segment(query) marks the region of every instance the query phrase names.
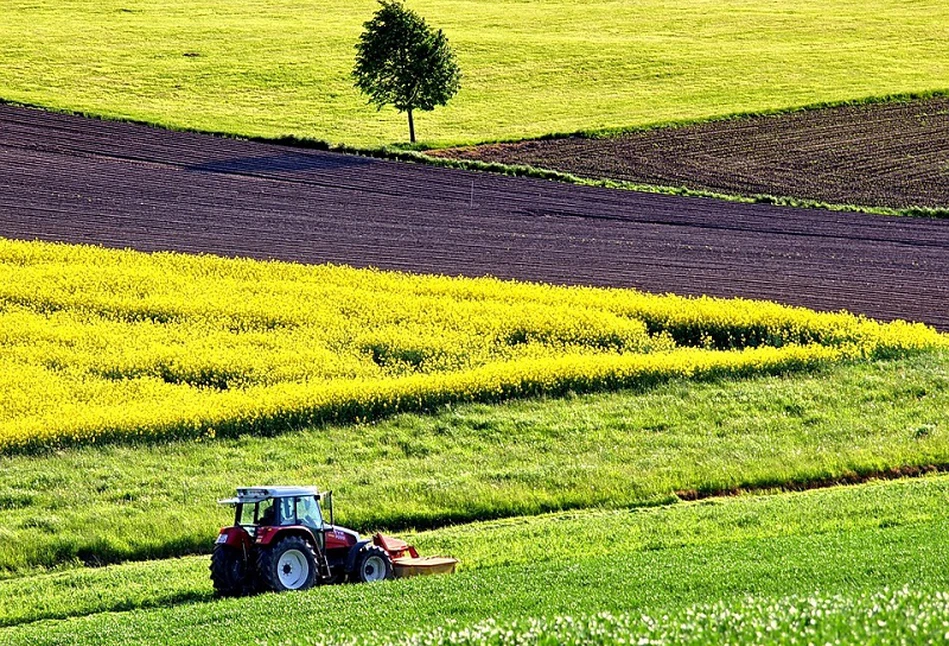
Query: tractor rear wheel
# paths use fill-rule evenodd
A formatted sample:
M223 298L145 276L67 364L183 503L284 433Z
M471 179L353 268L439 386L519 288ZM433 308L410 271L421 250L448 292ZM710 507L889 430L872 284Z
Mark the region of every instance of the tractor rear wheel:
M361 582L381 581L391 577L393 570L392 562L388 552L376 545L367 545L358 554L355 561L353 574L351 579Z
M279 592L290 590L305 590L313 586L317 579L317 558L313 546L306 540L298 536L292 536L280 540L271 546L260 550L257 563L261 580L268 589Z
M228 545L219 544L215 546L212 554L210 568L212 583L217 594L224 596L237 596L248 592L251 586L247 563L241 550Z

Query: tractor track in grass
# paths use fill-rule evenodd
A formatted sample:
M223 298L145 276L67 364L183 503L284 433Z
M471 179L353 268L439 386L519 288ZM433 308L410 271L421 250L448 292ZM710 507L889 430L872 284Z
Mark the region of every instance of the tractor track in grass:
M846 309L886 320L900 318L921 321L949 331L949 221L886 217L611 190L410 164L132 125L0 105L0 236L129 247L145 251L168 250L314 263L327 262L417 272L475 276L487 275L543 282L639 288L646 291L765 299L823 310Z
M724 498L745 495L756 495L769 494L777 492L788 493L857 485L877 481L885 481L918 478L930 475L949 473L949 464L941 464L909 465L899 466L859 473L850 472L836 476L829 476L765 484L741 485L728 488L702 489L689 489L675 490L674 495L680 501L694 501L715 498Z

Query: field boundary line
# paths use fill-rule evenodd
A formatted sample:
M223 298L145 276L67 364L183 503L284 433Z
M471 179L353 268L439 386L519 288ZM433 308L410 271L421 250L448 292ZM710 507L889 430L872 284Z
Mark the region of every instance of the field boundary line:
M949 219L949 208L917 207L894 208L841 203L830 203L812 199L766 194L747 195L678 186L647 184L604 178L593 179L580 177L569 173L532 166L439 157L428 154L432 149L395 145L376 147L359 147L289 134L272 137L243 135L235 132L203 130L99 113L66 110L0 98L0 104L98 120L125 123L168 131L204 135L302 149L315 150L401 162L416 163L430 166L545 180L588 187L626 190L636 192L673 196L706 198L735 203L758 204L888 216ZM949 96L949 88L925 91L901 93L832 102L825 102L761 111L739 112L705 118L668 121L633 127L623 127L550 134L539 137L505 140L488 140L473 144L460 144L454 147L472 147L489 144L555 140L574 137L578 138L599 139L668 128L672 129L708 123L722 122L762 116L774 116L839 107L910 101Z
M825 101L756 111L752 110L721 114L705 117L665 120L637 126L627 126L607 127L545 134L538 137L507 139L486 140L473 144L462 144L454 147L555 140L569 138L607 138L662 129L672 129L710 123L718 123L757 117L779 116L828 109L892 103L900 103L937 98L949 97L949 87L936 89L904 92L880 95L870 95L853 99L845 99L834 101Z

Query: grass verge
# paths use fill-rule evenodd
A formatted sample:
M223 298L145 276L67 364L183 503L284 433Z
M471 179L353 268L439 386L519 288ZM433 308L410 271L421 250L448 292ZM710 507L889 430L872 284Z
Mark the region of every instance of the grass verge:
M949 208L919 206L900 208L832 203L812 199L764 194L744 195L678 186L651 185L607 178L599 179L584 178L566 172L524 165L461 159L453 159L448 156L435 156L419 152L405 152L389 149L374 151L348 150L336 147L337 151L415 162L444 167L486 172L518 177L529 177L583 186L636 191L655 194L709 198L744 204L766 204L799 208L821 209L840 212L852 212L891 216L943 218L949 217ZM443 150L443 154L450 155L450 150Z

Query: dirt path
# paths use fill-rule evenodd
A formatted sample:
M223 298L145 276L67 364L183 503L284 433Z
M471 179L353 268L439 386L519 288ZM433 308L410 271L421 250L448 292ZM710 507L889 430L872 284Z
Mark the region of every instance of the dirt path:
M603 139L573 138L489 145L431 153L451 157L534 166L562 171L586 178L611 178L644 184L678 186L743 195L761 194L805 198L827 203L890 207L949 207L949 97L909 102L850 106L706 123L678 128L667 128Z
M92 243L145 250L171 250L309 262L330 262L413 271L475 276L485 275L569 284L630 286L649 291L761 298L827 310L848 309L876 317L921 320L949 331L949 221L884 217L741 204L582 187L280 147L0 106L0 237Z

